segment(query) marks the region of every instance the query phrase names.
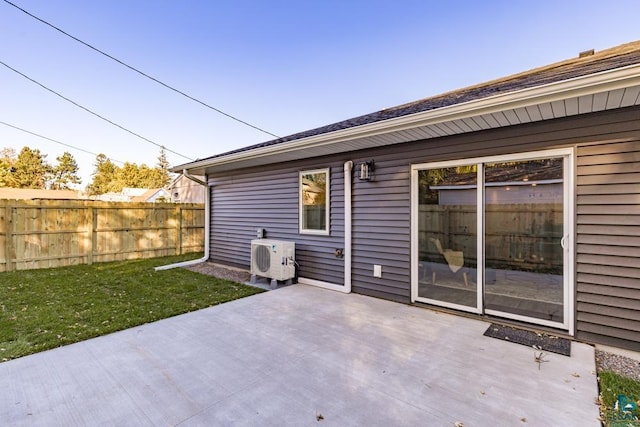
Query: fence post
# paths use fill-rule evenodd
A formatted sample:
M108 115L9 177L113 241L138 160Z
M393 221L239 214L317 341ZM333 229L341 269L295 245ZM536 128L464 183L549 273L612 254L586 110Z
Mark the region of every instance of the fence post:
M13 224L12 217L12 207L8 202L5 208L5 269L7 271L13 271L14 261L12 228Z
M182 207L177 205L175 214L176 216L176 255L182 255Z
M90 265L93 263L93 257L94 253L93 249L94 245L94 219L95 215L94 208L87 206L87 216L86 223L88 239L88 243L87 264Z

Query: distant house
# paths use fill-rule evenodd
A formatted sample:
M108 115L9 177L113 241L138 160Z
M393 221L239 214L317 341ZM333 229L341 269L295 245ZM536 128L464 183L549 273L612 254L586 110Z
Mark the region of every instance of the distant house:
M564 61L213 156L175 167L171 172L203 175L208 185L205 254L216 263L247 267L251 266L251 240L264 233L270 239L295 242L299 282L343 292L351 292L540 329L590 342L640 350L640 41L597 52L589 51ZM310 207L308 179L327 195ZM324 209L327 221L312 221L313 214Z
M170 194L166 189L162 188L157 188L155 189L149 189L142 194L135 196L131 196L131 202L158 202L156 201L169 202L170 200Z
M182 175L178 175L170 184L168 188L170 195L171 201L175 203L205 203L205 186L202 185ZM203 180L205 178L200 176L198 178Z
M150 202L163 201L167 202L170 201L170 194L166 189L160 188L150 189L125 187L120 193L107 193L95 196L95 200L121 202Z
M130 201L130 196L125 195L121 193L111 192L107 193L101 194L94 196L92 196L92 199L101 201L118 202L126 202Z
M21 200L55 199L58 200L72 200L85 199L87 198L85 194L76 190L56 190L34 189L2 188L0 188L0 199Z
M502 174L507 173L506 179L496 179L491 182L485 182L484 197L494 205L505 204L530 204L534 201L539 204L544 203L555 203L563 199L562 166L561 162L555 162L532 162L520 165L517 169L511 166L506 168L502 167L498 170L494 167L492 177L497 178ZM438 196L438 205L468 205L474 202L477 194L476 171L463 173L456 173L439 182L428 185L430 190L437 190Z

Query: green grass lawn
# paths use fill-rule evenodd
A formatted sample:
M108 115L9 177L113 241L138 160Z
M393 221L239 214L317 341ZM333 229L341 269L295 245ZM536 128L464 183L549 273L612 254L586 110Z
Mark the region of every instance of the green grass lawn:
M262 292L258 289L179 268L155 272L153 267L196 258L199 254L188 255L47 269L0 273L0 361L4 361L184 313Z
M602 371L598 375L600 391L601 409L601 415L605 426L609 427L626 426L640 426L640 382L609 371ZM614 408L619 395L625 396L631 399L622 399L633 405L631 402L635 402L635 407L626 412L618 405L617 411Z

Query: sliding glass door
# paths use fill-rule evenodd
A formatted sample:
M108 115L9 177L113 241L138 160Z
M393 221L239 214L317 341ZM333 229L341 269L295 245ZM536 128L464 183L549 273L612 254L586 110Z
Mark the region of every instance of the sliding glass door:
M535 160L488 163L484 165L485 197L485 285L484 292L485 310L512 314L563 323L564 311L564 260L562 247L564 232L564 202L563 157L555 157Z
M572 290L572 252L568 237L572 235L572 204L571 186L572 150L550 150L522 155L471 159L461 162L446 162L416 165L412 169L412 241L413 263L412 296L413 300L461 310L482 313L560 328L569 329L569 315L572 305L570 294Z
M419 298L442 305L467 311L478 311L477 271L477 165L460 165L452 167L437 167L418 171L418 240L419 254L418 271L419 279L417 293Z

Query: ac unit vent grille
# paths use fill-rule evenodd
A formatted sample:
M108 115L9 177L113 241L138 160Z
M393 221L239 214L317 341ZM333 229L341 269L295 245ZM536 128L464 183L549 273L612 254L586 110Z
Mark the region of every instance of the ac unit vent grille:
M269 271L271 264L271 255L268 247L264 246L257 246L254 253L255 257L255 261L256 265L260 272L265 273Z

